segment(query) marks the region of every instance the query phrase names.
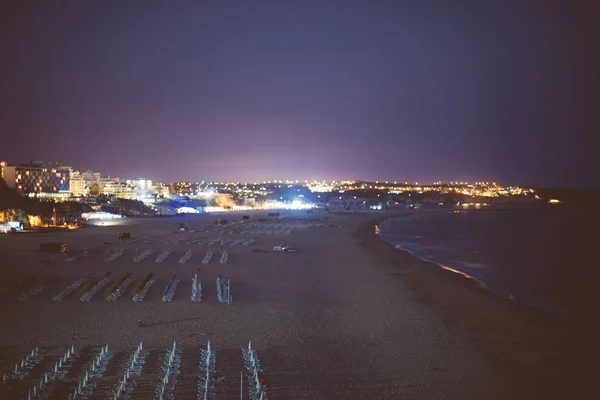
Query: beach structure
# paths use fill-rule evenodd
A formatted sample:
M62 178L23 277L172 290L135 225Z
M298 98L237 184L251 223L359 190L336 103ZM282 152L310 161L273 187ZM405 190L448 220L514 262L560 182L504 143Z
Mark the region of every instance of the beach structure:
M139 302L143 301L148 291L155 281L153 278L153 274L150 273L139 279L134 288L133 293L134 293L133 300L135 302Z
M43 284L38 284L19 296L18 299L21 300L28 300L32 297L36 296L44 292L47 288L47 286Z
M152 249L148 248L141 253L136 256L133 260L134 263L138 263L142 261L148 257L153 253Z
M179 369L181 360L181 351L176 347L176 343L174 340L172 349L166 351L162 369L165 372L161 376L155 392L155 399L160 400L168 398L172 398L172 393L176 383L172 376L179 373Z
M81 296L80 300L83 302L89 302L94 295L104 287L110 283L110 273L107 273L105 276L90 289Z
M111 262L117 259L122 256L125 252L125 250L124 248L120 248L104 260L107 262Z
M47 374L47 380L60 380L64 378L68 372L73 363L78 357L75 351L75 345L70 345L60 359L54 363L51 369Z
M115 301L122 296L126 289L132 282L131 274L133 273L129 272L124 275L112 285L107 291L107 295L106 300L111 301Z
M209 249L206 254L203 260L202 259L202 264L208 264L211 260L213 256L213 252Z
M143 369L148 353L144 351L142 343L141 341L136 349L126 362L124 369L122 372L122 376L118 381L112 398L116 400L129 397L133 393L132 380L134 376L139 376Z
M107 345L102 346L100 352L95 357L85 370L80 379L77 387L69 397L71 400L88 398L91 395L96 385L90 383L103 376L109 361L112 357L112 354L109 349L108 344Z
M192 254L193 254L191 249L190 249L180 258L179 263L182 264L186 263L192 256Z
M168 258L171 253L169 250L165 250L156 258L155 262L157 263L161 263Z
M49 384L54 380L58 380L63 379L76 358L73 344L72 346L68 347L64 355L60 357L59 361L55 362L54 367L48 372L43 373L38 382L37 382L28 390L28 398L32 399L35 398L45 398L49 396L45 392L50 385ZM33 350L30 357L35 357L35 353Z
M173 298L175 294L179 280L176 276L177 275L173 275L173 276L165 289L162 299L163 302L170 302Z
M202 287L201 282L197 277L197 273L195 273L193 278L192 280L191 301L194 302L200 302L202 298Z
M14 369L9 373L3 375L3 382L12 379L21 380L28 376L30 371L43 360L44 357L41 355L38 347L36 347L29 352L25 355L20 362L16 363Z
M248 347L242 349L242 354L246 371L246 375L248 383L248 392L251 400L267 400L267 388L263 378L261 366L256 351L249 341Z
M220 274L217 280L217 289L218 301L224 303L231 304L232 299L231 295L230 286L230 279L225 280Z
M93 398L120 399L140 398L169 399L178 398L181 393L174 392L181 372L182 360L182 351L174 341L161 358L159 366L159 379L156 386L151 386L155 396L143 392L148 389L145 380L141 387L142 393L134 393L141 388L139 378L145 372L146 364L150 352L145 349L141 341L132 352L122 358L118 356L119 368L113 361L114 354L110 350L108 344L101 346L84 366L74 371L72 367L76 365L79 355L75 350L74 345L69 346L56 362L49 364L47 369L32 377L33 381L29 387L30 399L54 398L57 381L66 379L71 387L68 399L89 399ZM241 375L240 390L245 389L250 395L249 399L266 400L266 386L256 351L249 342L247 347L242 349L243 355L244 369ZM199 370L196 395L199 400L216 398L216 386L219 381L216 375L216 352L209 340L206 347L200 349ZM24 363L39 355L39 350L35 349L24 358ZM4 374L4 382L16 378ZM77 379L73 381L74 375L69 375L70 371L77 372ZM24 365L23 369L33 369ZM192 393L185 393L187 398ZM26 378L23 374L20 379Z
M207 350L201 349L201 357L199 365L200 367L200 377L198 387L198 400L207 400L215 398L215 379L216 359L216 355L214 351L211 347L210 341L208 341Z
M227 264L228 262L228 254L227 250L224 250L221 257L219 262L222 264Z

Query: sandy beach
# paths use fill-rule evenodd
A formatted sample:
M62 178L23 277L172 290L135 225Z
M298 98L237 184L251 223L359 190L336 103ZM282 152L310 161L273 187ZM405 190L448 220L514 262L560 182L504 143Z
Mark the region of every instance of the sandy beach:
M586 365L579 347L585 340L571 340L574 334L545 316L488 293L458 277L438 270L380 241L374 234L374 225L390 214L328 214L321 210L307 219L306 213L281 213L285 217L303 217L274 219L260 213L251 214L251 219L242 223L242 214L226 214L237 223L216 227L214 215L140 219L56 233L3 235L0 239L0 296L1 300L0 366L7 374L26 353L38 345L44 358L23 380L10 380L0 387L0 398L20 399L72 343L80 355L63 381L51 383L43 398L67 398L95 352L106 343L114 355L90 398L110 398L125 358L142 341L149 354L142 374L134 379L133 399L149 399L158 380L160 359L175 339L183 354L174 399L197 399L200 350L210 341L216 352L216 376L223 378L215 388L217 399L240 399L239 376L244 367L240 349L251 341L259 353L270 399L511 399L564 398L585 389L580 368ZM105 287L88 302L80 301L81 289L58 302L51 297L80 277L99 280L109 271L113 282L130 271L134 280L117 301L105 301ZM41 242L67 243L78 257L67 263L64 255L39 253L38 247ZM156 280L143 302L132 302L134 282L151 272ZM218 303L215 283L219 274L231 279L232 305ZM172 302L160 301L164 290L174 273L181 281ZM203 298L198 304L189 300L194 272L202 282ZM207 244L205 240L228 240L229 263L220 265L221 243ZM273 245L292 243L301 251L294 253L271 252ZM46 290L26 300L18 300L21 294L41 283ZM139 263L131 261L147 247L154 253ZM108 253L124 247L125 253L114 261L107 262ZM132 243L118 241L117 232L131 232ZM162 263L155 263L156 256L167 249L173 253ZM188 222L193 232L175 232L181 221ZM201 264L209 247L215 254L209 264ZM186 263L178 262L189 249L194 254ZM253 239L257 242L249 246L230 242ZM252 252L252 246L270 251L263 253ZM143 320L144 328L137 327L137 319ZM148 237L148 244L134 239ZM325 224L317 219L327 217Z

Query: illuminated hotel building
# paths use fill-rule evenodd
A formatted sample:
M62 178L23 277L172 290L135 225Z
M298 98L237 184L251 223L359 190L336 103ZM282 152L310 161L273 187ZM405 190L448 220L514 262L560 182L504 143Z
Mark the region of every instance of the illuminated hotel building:
M70 184L70 191L73 196L80 196L87 195L89 190L94 184L98 185L99 190L102 192L107 184L112 181L110 178L103 177L100 172L89 171L71 171Z
M72 171L70 178L70 193L75 196L81 196L85 195L87 191L86 188L86 182L82 175L80 171Z
M44 167L41 163L35 164L14 165L10 166L3 162L0 164L2 177L10 188L16 189L19 193L32 196L58 198L69 196L70 175L71 167Z
M151 190L153 186L151 180L148 180L140 178L138 179L127 179L126 181L127 185L134 187L135 189L144 190Z
M119 198L126 199L135 199L135 189L126 183L127 182L112 181L105 185L103 190L103 194Z

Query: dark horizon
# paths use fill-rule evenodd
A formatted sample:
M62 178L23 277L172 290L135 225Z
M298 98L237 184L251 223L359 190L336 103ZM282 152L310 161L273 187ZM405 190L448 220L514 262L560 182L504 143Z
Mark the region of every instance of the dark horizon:
M169 181L187 180L258 181L273 179L350 179L425 182L460 180L512 183L538 187L600 189L592 137L598 127L594 114L600 91L595 48L597 9L591 2L532 1L491 4L466 0L444 4L406 1L357 2L307 1L296 3L230 1L217 3L175 2L9 2L1 16L0 50L9 62L3 63L0 129L3 133L0 160L19 162L25 154L32 159L61 160L77 169L99 170L107 175Z

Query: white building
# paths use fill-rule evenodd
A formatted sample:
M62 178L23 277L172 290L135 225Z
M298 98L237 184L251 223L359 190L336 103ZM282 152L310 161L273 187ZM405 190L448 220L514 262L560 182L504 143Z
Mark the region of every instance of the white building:
M81 172L77 171L71 171L71 177L70 181L69 188L70 193L74 196L82 196L87 193L86 188L86 183L82 176Z
M96 172L88 170L83 172L79 171L72 171L71 174L72 178L70 181L70 193L75 196L83 196L88 194L90 188L96 183L102 193L105 187L108 182L115 181L115 179L111 180L112 179L102 176L101 172Z
M132 200L136 198L136 190L125 182L114 181L110 181L105 184L102 193L106 195L124 199L128 199Z
M144 190L151 190L153 186L152 185L152 181L150 180L143 179L139 178L141 179L127 179L126 182L129 185L135 188L135 189Z

